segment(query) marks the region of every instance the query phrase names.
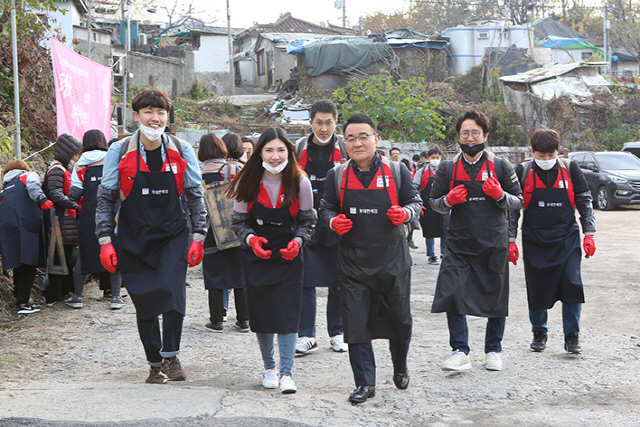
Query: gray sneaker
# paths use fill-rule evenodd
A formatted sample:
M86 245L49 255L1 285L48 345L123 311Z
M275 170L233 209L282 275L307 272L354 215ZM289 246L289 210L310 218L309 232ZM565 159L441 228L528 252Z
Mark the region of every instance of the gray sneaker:
M73 293L70 297L65 300L65 304L75 309L82 308L83 306L82 297L77 296Z
M113 296L111 299L110 305L110 309L113 310L117 310L121 308L125 305L124 302L121 297L117 296Z

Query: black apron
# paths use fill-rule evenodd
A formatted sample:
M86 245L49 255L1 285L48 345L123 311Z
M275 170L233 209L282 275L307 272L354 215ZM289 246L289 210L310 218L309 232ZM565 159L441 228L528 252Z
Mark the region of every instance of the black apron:
M323 221L318 221L313 236L305 247L305 261L304 287L338 287L337 265L338 259L338 235L326 226ZM333 149L329 161L325 162L312 162L310 158L306 161L305 171L309 177L313 189L314 209L319 209L324 190L326 175L335 165L334 161L335 149Z
M82 202L82 210L80 214L79 225L79 254L81 262L81 274L97 274L106 271L100 261L100 246L97 238L95 235L95 214L97 206L97 192L100 184L103 171L103 165L98 165L94 166L87 166L84 179L84 188Z
M2 267L4 272L22 265L39 266L41 262L41 246L42 212L37 203L30 198L26 186L18 176L4 186L0 194L0 253L2 257Z
M495 200L483 192L482 186L491 173L486 153L484 153L485 168L479 172L481 180L462 180L457 176L458 168L463 169L462 157L451 165L452 171L453 188L463 183L468 192L467 200L463 203L455 205L452 210L446 239L448 255L443 258L440 268L431 313L443 312L492 318L499 318L508 316L509 285L508 262L508 227L505 211L498 207Z
M435 175L430 177L427 184L424 189L420 191L420 195L423 201L424 213L419 219L422 232L424 238L441 238L445 235L449 221L449 213L445 214L441 214L434 211L429 204L430 195ZM430 171L429 166L425 166L424 174Z
M245 288L245 283L244 269L242 262L242 256L240 246L209 254L205 253L202 264L205 289L209 290L216 289L222 289ZM206 184L223 181L222 175L219 173L209 173L203 174L203 179ZM204 249L213 248L217 245L212 230L210 227L204 241Z
M568 196L566 188L537 188L538 176L532 169L533 189L528 207L524 210L522 228L523 256L529 308L531 310L551 309L557 300L571 304L584 302L583 286L580 271L581 253L579 229L575 217L575 213ZM565 183L570 179L569 172L558 164L558 174Z
M173 309L184 316L186 307L186 294L185 281L187 266L188 238L188 228L186 216L182 208L173 171L148 172L140 171L140 151L139 146L136 152L137 164L135 180L129 196L122 202L118 226L121 248L121 255L119 259L123 283L131 296L137 311L143 319L150 319ZM163 169L169 163L169 150L164 141L166 157Z
M341 304L345 343L364 343L379 338L395 340L410 340L412 320L410 310L411 261L403 226L395 226L387 216L387 211L392 204L386 185L395 185L392 180L385 179L384 165L380 165L383 187L376 188L376 176L368 189L349 189L349 179L357 180L351 169L351 165L347 164L345 172L346 176L342 211L353 223L352 229L339 238L338 273L340 280Z
M258 202L258 193L249 213L251 226L257 235L267 239L268 243L263 245L263 249L272 251L271 257L265 260L256 256L251 248L243 246L242 250L251 330L258 333L297 333L299 328L304 263L302 247L297 256L291 261L283 259L279 250L284 249L295 236L297 224L288 207L280 208L269 208Z

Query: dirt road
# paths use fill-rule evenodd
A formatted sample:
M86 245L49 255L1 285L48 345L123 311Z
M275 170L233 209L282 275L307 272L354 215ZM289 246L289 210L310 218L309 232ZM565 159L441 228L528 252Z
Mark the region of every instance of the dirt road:
M412 282L413 339L409 357L411 383L407 391L396 390L391 380L392 366L385 341L374 342L378 371L376 397L359 406L351 406L346 399L354 387L347 355L331 352L324 319L325 290L319 292L318 336L320 348L316 353L295 360L294 375L299 391L294 395L282 395L276 391L263 390L260 384L261 360L255 336L232 327L235 320L233 308L223 334L212 333L204 328L208 316L207 301L199 267L189 272L188 311L185 321L181 359L188 381L164 385L145 385L148 370L136 330L134 309L130 302L121 311L110 311L94 285L87 290L84 309L74 310L58 304L20 321L12 330L0 331L0 426L17 424L10 417L26 418L57 421L108 422L131 421L125 425L145 425L150 420L169 420L167 425L257 425L285 425L350 426L619 426L640 425L640 364L638 267L640 263L640 209L629 208L608 212L597 212L596 256L582 263L587 303L583 306L581 326L582 355L577 356L564 353L560 306L550 311L548 349L542 353L532 353L522 264L511 268L510 314L503 343L504 371L491 373L483 368L484 319L469 318L472 370L463 374L440 371L440 363L449 351L445 315L429 313L438 267L426 264L423 241L416 239L421 248L412 252L414 263Z

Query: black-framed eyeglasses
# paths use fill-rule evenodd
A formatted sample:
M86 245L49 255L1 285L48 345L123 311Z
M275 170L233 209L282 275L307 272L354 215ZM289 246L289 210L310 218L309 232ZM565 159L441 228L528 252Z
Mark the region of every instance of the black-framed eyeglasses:
M376 134L363 132L359 134L358 133L357 137L352 135L350 136L345 138L345 142L350 143L355 143L356 139L361 142L366 142L369 138L371 136Z

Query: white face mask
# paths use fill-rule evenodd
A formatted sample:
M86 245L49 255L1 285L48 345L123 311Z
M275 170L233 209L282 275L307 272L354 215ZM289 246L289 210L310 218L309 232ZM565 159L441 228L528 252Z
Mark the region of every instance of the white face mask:
M428 162L430 163L432 167L437 168L439 165L441 161L442 160L437 159L433 159Z
M543 170L550 170L556 164L557 160L558 159L545 160L541 160L536 158L534 159L537 165Z
M284 162L275 167L272 166L268 163L263 160L262 164L263 168L272 174L276 175L280 173L284 170L288 163L288 159L287 158Z
M164 132L164 128L160 128L156 129L140 124L139 127L140 131L151 141L155 141L159 139L163 134Z
M324 140L320 139L317 135L314 135L314 139L318 142L323 145L329 143L331 140L333 136L332 134L328 139Z

